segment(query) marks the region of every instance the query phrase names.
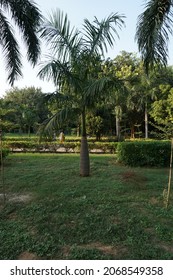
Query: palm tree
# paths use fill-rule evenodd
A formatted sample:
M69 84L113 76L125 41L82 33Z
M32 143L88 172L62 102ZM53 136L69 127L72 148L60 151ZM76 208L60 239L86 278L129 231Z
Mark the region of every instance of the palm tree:
M145 10L138 18L136 34L135 38L136 40L143 59L146 71L148 74L149 69L153 67L156 64L165 66L167 63L168 53L168 49L169 33L172 34L173 21L171 17L173 16L171 9L173 5L173 0L151 0L146 3Z
M40 24L41 19L41 15L36 5L32 2L28 0L0 0L0 44L2 47L3 54L6 62L6 69L8 73L8 80L11 85L13 85L14 81L18 76L22 76L21 67L22 66L21 59L21 54L19 50L19 46L15 37L14 31L12 23L18 26L19 30L22 34L22 38L26 46L27 50L27 58L34 66L37 61L40 51L40 46L39 41L37 35L37 30Z
M66 106L56 113L47 123L45 128L49 129L54 125L61 122L77 112L81 115L81 123L82 131L80 159L80 176L89 176L90 170L89 156L86 131L86 113L89 108L94 106L94 103L98 101L101 92L105 89L106 85L114 83L109 79L103 76L98 77L102 67L101 58L107 50L108 46L113 46L114 39L114 35L118 36L116 27L120 28L124 25L123 16L117 14L112 14L105 19L99 22L96 16L92 24L88 19L84 19L83 29L80 31L70 27L70 23L66 15L65 15L57 9L52 15L49 21L46 21L41 30L41 37L45 39L50 48L51 55L46 63L44 63L39 75L42 78L53 79L58 91L63 92L63 96L66 95Z

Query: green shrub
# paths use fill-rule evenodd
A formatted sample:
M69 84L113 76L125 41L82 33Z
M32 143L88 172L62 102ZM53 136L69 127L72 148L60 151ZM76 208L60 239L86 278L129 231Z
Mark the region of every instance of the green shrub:
M37 144L37 143L30 141L22 140L18 141L12 140L14 141L9 141L5 140L4 143L6 146L12 149L17 149L24 148L22 149L27 148L32 148L36 146Z
M14 142L21 141L39 142L39 136L33 136L27 137L29 136L10 136L10 138L7 134L4 138L4 140L10 142L10 141ZM80 136L65 136L66 141L69 142L74 142L82 140ZM101 142L114 142L116 141L116 137L115 136L113 137L103 137L98 141ZM96 138L94 137L88 137L88 142L96 142ZM43 136L43 141L45 142L44 140L50 140L46 142L52 142L52 139L44 139L44 137ZM53 141L53 142L57 142L59 140L59 136L57 135L56 137L57 141Z
M62 143L61 145L57 136L57 140L53 141L49 141L44 139L43 138L40 144L39 139L39 137L35 135L30 137L24 136L10 136L6 135L4 138L4 144L13 152L19 151L24 152L55 152L59 152L57 151L60 147L64 147L64 152L72 152L79 153L80 151L80 143L81 137L75 137L67 136L65 141L62 146ZM88 143L89 151L92 153L111 153L111 154L116 152L117 144L117 142L115 142L115 137L102 137L102 139L98 142L97 143L94 137L88 137Z
M18 136L14 137L10 137L6 136L4 137L4 141L11 142L26 141L30 142L28 141L33 142L38 142L39 141L39 137L35 136L36 137L16 137Z
M148 166L165 167L169 166L170 158L171 145L170 141L134 141L132 142L124 142L118 143L117 150L117 158L119 162L121 162L126 165L133 166Z

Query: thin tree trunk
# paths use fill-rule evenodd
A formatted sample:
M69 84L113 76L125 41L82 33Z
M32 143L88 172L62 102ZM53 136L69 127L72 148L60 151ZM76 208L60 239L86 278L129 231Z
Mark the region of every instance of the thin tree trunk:
M117 140L120 141L121 137L121 133L120 122L121 116L120 118L121 114L121 107L120 106L116 106L115 108L116 122L116 132Z
M148 112L147 107L147 103L146 101L145 108L145 139L148 139Z
M117 140L120 141L120 120L118 116L116 116L116 132Z
M77 127L77 137L81 136L80 135L80 124L78 124Z
M89 154L87 138L86 131L85 113L85 108L82 113L82 133L81 142L80 159L80 174L82 177L86 177L90 175L90 165Z
M131 138L134 139L135 137L135 129L133 124L131 127Z

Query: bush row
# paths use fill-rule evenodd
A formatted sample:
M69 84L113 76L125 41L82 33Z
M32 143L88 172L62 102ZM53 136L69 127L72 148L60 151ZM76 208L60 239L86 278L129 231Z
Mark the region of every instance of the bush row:
M12 136L5 136L4 139L4 141L9 142L19 142L23 141L28 142L32 142L36 143L39 142L39 137L37 136L26 137ZM112 143L116 141L116 137L102 137L99 142L108 143L106 142L110 142ZM65 136L66 142L79 142L81 139L81 137L75 137ZM88 142L93 142L93 143L97 142L95 138L93 137L88 137ZM52 139L46 140L46 142L50 142L57 143L59 142L58 136L54 142Z
M133 166L147 166L154 167L152 166L161 167L168 167L170 162L171 142L169 141L133 141L131 142L124 142L118 143L117 152L117 158L118 162L120 162L126 165Z
M4 141L4 145L10 149L13 152L17 151L17 152L21 151L44 152L72 152L79 152L80 150L80 141L73 142L69 142L65 141L64 144L60 144L56 142L40 142L42 143L31 141ZM116 151L117 143L109 142L89 142L88 144L90 153L91 152L99 153L115 153Z
M171 145L170 141L128 141L124 142L88 142L89 149L90 153L117 153L117 161L129 166L134 166L165 167L169 166L170 162L170 157ZM80 149L80 141L73 142L65 141L64 144L60 144L57 142L44 142L40 143L37 141L23 141L25 140L17 141L7 141L5 140L3 144L6 148L11 150L13 152L60 152L66 152L79 153ZM4 156L8 154L8 150L4 151Z

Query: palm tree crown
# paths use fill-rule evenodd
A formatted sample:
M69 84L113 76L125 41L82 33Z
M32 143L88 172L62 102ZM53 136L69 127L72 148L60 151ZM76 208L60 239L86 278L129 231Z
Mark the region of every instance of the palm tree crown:
M146 3L145 10L140 16L139 14L136 33L136 38L138 45L140 53L141 52L145 67L148 73L149 68L154 66L154 64L163 65L165 66L167 64L168 52L168 48L169 34L172 34L173 21L172 18L173 14L171 10L173 4L173 0L151 0Z
M11 21L16 25L17 25L22 35L22 38L26 46L27 50L27 58L34 66L37 61L40 51L40 47L39 40L37 36L37 30L40 24L42 18L40 12L35 3L28 0L0 0L0 44L2 47L3 54L6 62L6 69L8 73L8 82L12 85L14 81L17 77L22 75L21 70L21 56L18 43L15 37L14 30Z

